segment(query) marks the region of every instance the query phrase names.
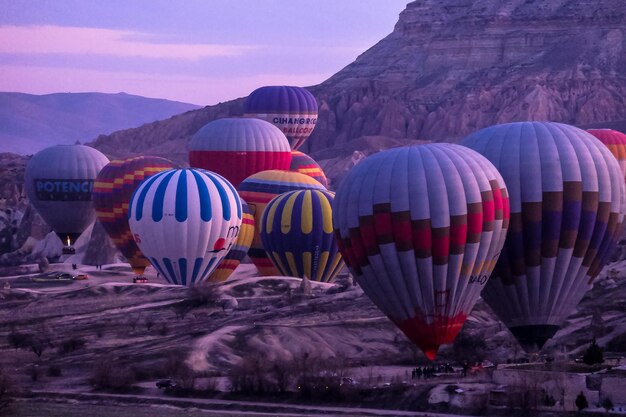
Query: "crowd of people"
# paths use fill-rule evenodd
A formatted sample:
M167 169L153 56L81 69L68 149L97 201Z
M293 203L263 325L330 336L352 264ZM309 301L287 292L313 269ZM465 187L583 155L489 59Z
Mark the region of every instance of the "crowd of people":
M454 373L455 371L453 367L448 363L440 364L422 367L417 367L412 370L412 379L427 379L436 377L438 374L449 373ZM464 375L467 374L465 370ZM465 369L465 366L462 368Z

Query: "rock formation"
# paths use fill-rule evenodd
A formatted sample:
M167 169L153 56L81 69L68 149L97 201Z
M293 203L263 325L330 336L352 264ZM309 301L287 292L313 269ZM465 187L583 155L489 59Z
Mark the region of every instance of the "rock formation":
M401 140L456 140L477 129L491 124L519 120L550 120L585 126L626 127L626 11L622 0L559 0L548 2L532 0L420 0L408 4L402 12L393 32L325 82L310 88L319 101L319 117L315 130L302 150L311 153L320 162L338 157L328 157L327 149L342 150L348 160L355 150L369 155L374 141L363 140L369 137L383 137ZM201 126L214 118L242 114L242 99L193 111L167 120L99 137L93 145L112 157L149 153L170 157L186 164L186 144L190 136ZM350 162L346 160L337 171L327 173L330 179L340 177ZM328 168L337 164L336 160L325 164Z

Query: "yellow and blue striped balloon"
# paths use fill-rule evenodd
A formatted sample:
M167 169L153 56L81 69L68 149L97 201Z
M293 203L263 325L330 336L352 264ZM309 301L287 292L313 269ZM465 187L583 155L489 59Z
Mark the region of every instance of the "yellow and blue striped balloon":
M333 235L332 212L332 204L334 197L334 193L324 190L298 190L282 194L272 199L263 212L261 223L260 236L265 250L272 262L284 276L305 277L315 281L326 282L332 282L336 275L343 266L343 262Z

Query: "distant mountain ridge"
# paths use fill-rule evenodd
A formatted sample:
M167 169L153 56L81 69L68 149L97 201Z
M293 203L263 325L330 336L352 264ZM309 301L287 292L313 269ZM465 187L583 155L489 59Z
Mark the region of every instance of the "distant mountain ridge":
M77 141L83 143L92 141L100 135L139 126L191 110L198 109L197 105L161 99L148 98L124 93L111 94L99 93L59 93L42 95L8 92L0 92L0 152L10 152L24 155L34 153L46 147L57 144L71 144Z

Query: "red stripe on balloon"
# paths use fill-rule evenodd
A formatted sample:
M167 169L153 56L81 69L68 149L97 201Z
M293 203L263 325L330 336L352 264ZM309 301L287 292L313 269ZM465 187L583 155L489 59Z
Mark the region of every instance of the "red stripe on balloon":
M264 151L260 152L246 151L190 151L189 156L190 166L200 168L215 172L223 176L236 187L245 179L250 176L261 171L274 169L281 170L288 170L291 162L291 154L289 151L283 152L270 152Z

